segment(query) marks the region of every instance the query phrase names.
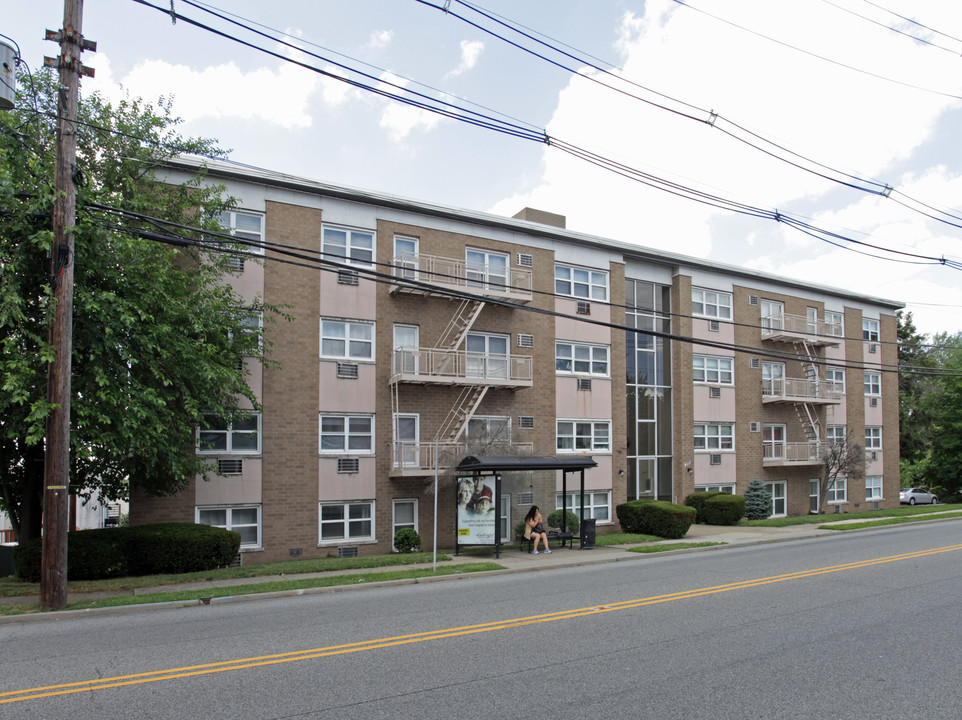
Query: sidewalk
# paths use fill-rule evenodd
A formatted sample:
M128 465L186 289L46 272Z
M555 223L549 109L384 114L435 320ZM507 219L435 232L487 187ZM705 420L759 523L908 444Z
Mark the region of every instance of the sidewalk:
M497 574L532 571L643 559L648 555L628 552L629 544L581 549L576 544L573 548L555 547L552 553L535 555L516 549L502 550L500 558L496 558L494 550L455 555L449 549L444 552L452 559L439 562L438 567L481 562L495 562L505 569L490 571ZM709 542L723 543L715 546L681 550L677 552L701 552L736 546L780 542L827 536L837 536L837 531L820 529L816 524L781 527L756 527L692 525L685 537L678 540L661 541L662 545ZM347 574L369 574L381 572L386 568L370 568L287 575L275 575L142 587L130 591L79 593L70 595L68 601L119 596L140 596L158 593L219 588ZM328 588L304 589L238 596L233 598L214 598L210 603L330 591L342 591L363 587L359 585L341 585ZM7 621L63 617L65 613L90 613L92 609L52 613L0 616L0 623ZM9 604L35 602L37 598L30 596L0 598L0 603ZM461 574L417 578L418 583L438 581L467 577ZM144 605L101 609L96 612L120 611L131 608L144 609ZM859 520L846 521L826 517L825 523L863 522ZM194 606L200 601L192 600L179 603ZM410 579L390 582L415 582ZM423 567L429 564L404 567ZM667 550L656 554L664 555Z

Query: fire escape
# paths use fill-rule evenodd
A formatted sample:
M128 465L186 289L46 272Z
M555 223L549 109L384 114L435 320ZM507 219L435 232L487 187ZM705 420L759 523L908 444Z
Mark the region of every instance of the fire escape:
M841 325L813 318L782 313L762 318L761 340L775 343L790 344L801 358L805 377L801 378L778 377L763 380L762 396L763 404L791 404L807 439L801 443L766 444L763 461L766 466L780 466L817 465L822 463L821 443L824 436L819 410L823 407L838 405L843 401L843 389L834 383L819 376L819 349L827 347L838 347L842 336Z
M391 294L408 293L435 299L432 308L453 307L449 322L432 347L395 348L392 353L391 393L393 418L398 418L403 409L399 406L401 385L451 386L453 399L445 417L436 430L433 440L425 442L399 437L398 424L394 422L394 459L391 476L420 476L437 466L444 467L454 458L463 454L465 429L490 388L529 388L532 384L532 357L509 354L510 343L505 343L504 352L493 352L488 347L471 347L469 334L488 301L493 299L524 303L531 302L532 272L526 269L476 263L455 259L412 253L403 253L394 260L398 281L391 286Z

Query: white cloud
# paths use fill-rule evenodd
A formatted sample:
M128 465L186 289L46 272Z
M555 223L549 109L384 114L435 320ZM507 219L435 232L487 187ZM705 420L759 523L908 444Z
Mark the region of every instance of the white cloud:
M480 41L470 41L464 40L460 42L461 54L461 58L459 66L446 74L447 78L455 77L474 68L484 48L484 43Z
M394 34L392 30L380 30L372 33L368 41L367 46L371 48L379 49L387 47L391 43Z
M380 119L380 126L387 131L392 141L398 142L404 139L415 130L430 131L440 123L441 116L431 112L395 101L384 101L384 106ZM389 91L397 93L397 86L403 87L407 85L407 81L387 72L381 78L382 82L394 84L384 88Z
M276 70L264 67L244 73L233 62L199 69L158 60L142 60L124 77L114 79L108 59L101 53L98 57L98 78L88 88L99 90L107 97L115 99L122 95L119 85L135 96L151 99L169 95L173 97L173 113L188 122L202 118L239 118L256 119L287 129L310 127L313 121L308 111L308 99L319 84L318 75L286 63Z

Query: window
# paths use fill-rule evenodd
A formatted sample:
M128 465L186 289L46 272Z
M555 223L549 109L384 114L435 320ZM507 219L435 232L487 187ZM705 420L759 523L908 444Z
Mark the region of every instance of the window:
M763 459L785 459L785 435L786 425L765 424L763 427Z
M732 297L731 293L722 292L693 288L692 293L692 313L696 315L714 318L730 319L732 315Z
M419 326L395 324L393 328L393 372L397 374L402 373L417 374L420 362L419 341Z
M761 327L766 330L780 330L784 329L784 304L778 301L762 300L760 305L761 323Z
M508 284L508 254L499 253L467 248L466 253L466 261L465 268L468 288L505 288Z
M826 428L826 439L829 444L839 444L844 445L846 442L846 425L828 425Z
M197 430L197 454L216 454L233 453L256 454L260 453L261 421L261 414L252 412L245 417L240 417L232 423L228 423L214 416L205 416L205 425Z
M503 542L509 542L513 539L511 536L511 498L510 494L502 494L501 498L499 522L500 526L500 537Z
M694 450L733 450L734 423L695 423L694 428Z
M563 265L555 265L555 292L560 295L578 298L583 298L601 301L608 301L608 273L603 271L595 271Z
M881 373L866 372L864 376L864 389L865 395L881 395Z
M229 231L231 235L250 241L254 244L245 245L245 251L256 254L264 254L263 242L263 214L243 211L228 211L217 214L217 221Z
M466 428L466 435L468 443L485 445L493 443L511 444L511 418L504 416L487 416L475 415L470 419Z
M844 313L837 311L825 311L824 317L825 317L826 330L827 334L838 337L844 337Z
M584 517L603 522L609 521L611 517L610 508L610 491L586 491L584 495L585 500ZM568 510L581 517L581 492L568 492L566 505ZM564 494L557 492L556 497L556 509L563 509Z
M392 541L398 531L405 528L409 528L418 531L418 499L395 499L393 502Z
M696 492L719 492L731 494L734 494L734 485L728 484L726 485L712 485L696 486L694 490Z
M879 320L867 319L863 319L862 325L863 329L863 340L870 342L879 342Z
M836 387L841 393L845 394L845 373L844 369L838 368L826 368L825 372L826 380L830 383L834 383Z
M557 420L557 448L558 452L603 451L610 451L610 438L611 432L610 421L586 420Z
M883 498L882 487L882 476L868 476L865 478L866 490L866 501L879 500Z
M327 319L321 319L320 357L329 359L370 361L374 360L374 323L367 322Z
M733 381L733 358L726 357L704 356L694 355L693 360L693 382L699 382L732 385Z
M195 522L236 532L241 535L241 548L259 547L261 543L261 505L251 505L249 506L215 506L205 507L201 506L196 508Z
M339 260L351 265L372 266L374 257L374 236L373 232L326 226L322 229L322 255L329 260Z
M832 481L830 482L827 494L827 503L839 503L846 502L847 498L847 479L842 477L837 477Z
M374 538L373 510L373 500L364 502L328 503L323 502L319 504L319 542L323 544L345 540L368 540Z
M810 506L809 510L810 514L819 514L820 490L820 479L810 479L809 483L810 485L809 498Z
M785 363L761 362L762 378L762 392L763 396L785 396Z
M419 261L418 254L419 238L394 235L394 273L396 277L407 279L417 279Z
M865 429L865 450L882 450L882 428L866 426Z
M782 481L777 481L764 484L772 496L772 517L784 517L787 513L787 497L786 482Z
M588 374L607 377L609 373L609 350L608 346L579 344L566 342L556 342L556 372L561 373Z
M395 446L394 467L420 467L419 418L419 414L398 414L394 416L395 424L394 434L395 438Z
M374 448L374 420L373 415L336 415L320 414L320 453L372 453Z
M509 336L478 333L469 333L466 338L466 373L468 377L493 378L508 378L508 358Z

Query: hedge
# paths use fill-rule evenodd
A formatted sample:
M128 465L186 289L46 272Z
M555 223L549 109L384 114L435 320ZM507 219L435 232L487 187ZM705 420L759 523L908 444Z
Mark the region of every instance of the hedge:
M696 523L705 523L704 514L704 505L708 499L719 495L726 494L719 491L710 491L706 492L696 492L688 495L685 499L685 505L696 509Z
M746 504L744 496L733 494L724 493L710 498L705 502L702 510L703 522L709 525L735 525L744 517Z
M239 551L240 534L205 525L186 523L169 523L165 524L75 531L68 533L68 580L87 580L136 575L189 572L210 569L231 564ZM39 582L41 575L42 539L35 539L18 545L14 554L16 576L28 582Z
M578 536L580 525L580 519L578 515L569 509L566 516L566 531L571 532L574 536ZM558 509L548 514L545 524L547 527L561 529L562 516L563 510Z
M636 533L653 535L667 539L676 539L684 537L696 517L695 508L663 501L636 500L621 504L616 507L616 512L623 531L627 533Z

